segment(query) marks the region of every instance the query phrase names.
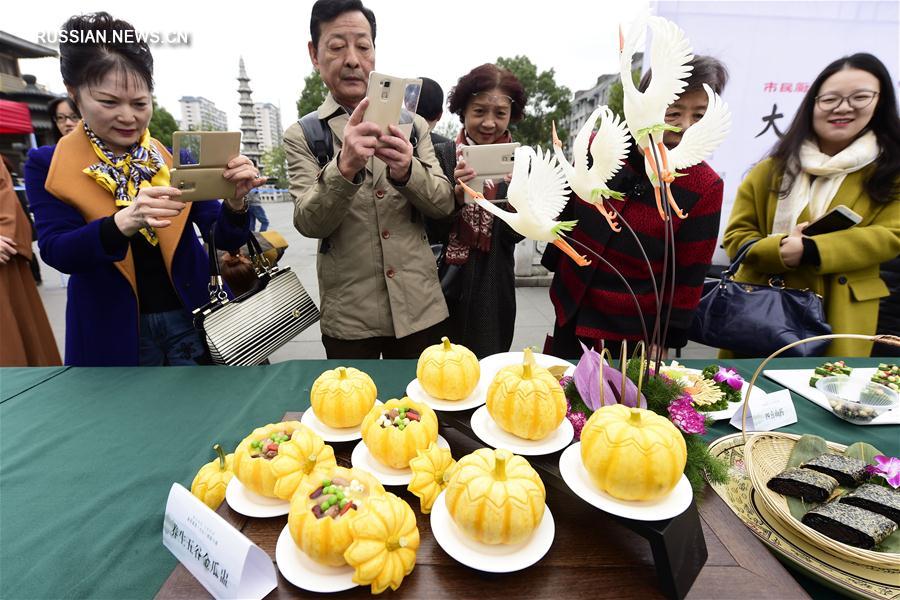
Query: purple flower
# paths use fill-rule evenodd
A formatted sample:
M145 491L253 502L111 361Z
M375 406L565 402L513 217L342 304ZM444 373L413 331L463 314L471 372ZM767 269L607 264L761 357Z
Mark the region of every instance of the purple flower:
M725 383L734 390L741 391L744 381L742 377L734 370L723 367L719 367L718 371L714 376L714 380L719 383Z
M890 486L896 489L900 487L900 458L894 457L889 457L882 455L878 455L874 457L877 465L867 467L868 472L884 478Z
M580 441L580 437L584 426L587 420L585 415L580 412L573 412L569 411L566 416L571 423L573 427L575 435L575 440Z
M565 376L559 380L559 383L562 388L566 388L571 381L573 381L573 377L568 375Z
M693 407L691 395L685 394L670 404L668 408L670 419L679 429L685 433L692 434L706 434L705 418Z
M593 411L604 405L613 405L619 402L630 407L646 408L646 400L643 395L638 393L636 385L626 377L624 392L622 388L622 373L608 365L603 365L603 402L601 396L600 367L601 355L591 348L587 348L582 342L583 353L574 373L574 379L576 387L584 403Z

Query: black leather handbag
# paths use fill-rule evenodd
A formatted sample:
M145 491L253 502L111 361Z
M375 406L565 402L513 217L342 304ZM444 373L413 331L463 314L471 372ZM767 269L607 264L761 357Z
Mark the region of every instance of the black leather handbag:
M771 276L767 286L734 281L734 276L756 239L743 245L730 265L722 274L720 280L707 280L689 332L689 339L702 344L729 350L741 356L764 357L793 342L810 337L829 334L833 331L825 318L822 298L808 289L800 290L785 287L783 279L779 276ZM822 356L831 340L823 340L801 345L787 351L780 356L791 357Z

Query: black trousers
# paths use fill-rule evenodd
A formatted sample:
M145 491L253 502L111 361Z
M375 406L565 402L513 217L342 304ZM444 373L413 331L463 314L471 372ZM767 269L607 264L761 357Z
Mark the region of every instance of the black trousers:
M402 338L382 336L357 340L345 340L331 337L323 334L322 339L328 359L418 359L424 349L440 342L441 336L446 334L446 321Z

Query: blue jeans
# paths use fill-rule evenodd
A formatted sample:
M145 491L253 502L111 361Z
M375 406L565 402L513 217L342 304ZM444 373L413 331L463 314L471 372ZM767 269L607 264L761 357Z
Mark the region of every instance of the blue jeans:
M250 203L248 207L248 211L249 215L248 220L249 231L255 231L256 221L258 220L260 224L259 232L263 232L267 230L269 225L269 220L262 205L258 204L254 204Z
M199 333L193 326L191 316L184 309L165 312L144 314L140 315L140 335L139 362L140 366L163 366L211 364L207 349Z

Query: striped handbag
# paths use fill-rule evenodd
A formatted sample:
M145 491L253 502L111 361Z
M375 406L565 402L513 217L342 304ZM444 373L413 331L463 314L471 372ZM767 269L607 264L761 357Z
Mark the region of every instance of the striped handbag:
M194 311L194 326L204 334L214 364L238 366L259 365L274 352L318 320L320 316L318 309L290 267L281 268L270 266L254 236L248 237L248 247L258 280L253 288L235 299L229 299L224 289L213 232L209 237L211 283L209 287L211 302Z

